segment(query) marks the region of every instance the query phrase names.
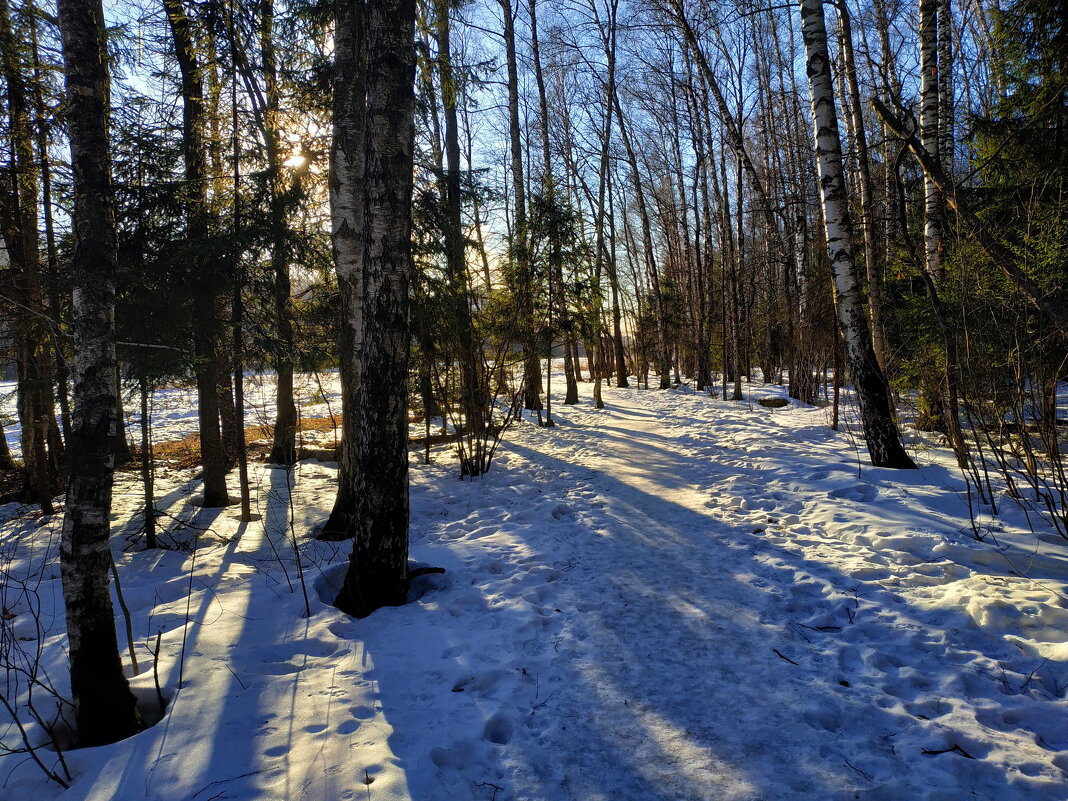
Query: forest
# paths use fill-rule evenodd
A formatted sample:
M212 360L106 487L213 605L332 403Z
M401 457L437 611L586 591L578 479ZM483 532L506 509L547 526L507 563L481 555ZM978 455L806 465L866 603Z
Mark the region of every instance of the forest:
M0 798L159 799L795 799L1050 799L1068 798L1068 36L1064 0L259 0L0 0Z

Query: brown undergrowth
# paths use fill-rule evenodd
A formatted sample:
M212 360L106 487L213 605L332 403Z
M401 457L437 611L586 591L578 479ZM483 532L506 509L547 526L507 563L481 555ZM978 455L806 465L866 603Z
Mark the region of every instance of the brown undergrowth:
M155 442L152 448L154 461L181 469L193 469L200 465L199 434L190 434L182 438ZM263 425L254 425L245 428L245 439L249 461L266 461L271 449L274 427ZM322 447L318 442L314 444L298 442L298 459L316 458L323 462L337 460L338 452L334 446ZM302 418L298 427L298 433L318 432L327 433L334 431L335 426L331 418ZM120 470L135 472L140 469L140 446L133 448L134 458L130 463L120 466ZM340 446L340 429L337 435L337 441ZM333 440L327 436L327 441Z

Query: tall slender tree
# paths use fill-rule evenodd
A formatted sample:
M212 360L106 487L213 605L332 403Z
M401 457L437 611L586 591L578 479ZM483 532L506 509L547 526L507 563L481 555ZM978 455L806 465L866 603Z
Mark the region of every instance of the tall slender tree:
M904 450L890 406L887 383L875 357L853 250L852 229L843 174L841 145L828 52L826 28L821 0L801 0L800 9L819 173L819 183L827 244L835 290L836 311L845 342L845 352L856 389L865 439L873 464L880 467L915 468L915 464Z
M331 214L333 258L338 281L340 306L339 372L342 394L342 439L340 451L338 489L332 510L320 536L325 539L337 540L352 537L356 531L359 478L360 467L355 446L362 385L360 378L363 351L364 289L363 264L364 234L364 188L366 133L366 6L363 0L335 3L333 99L333 128L331 150L329 195Z
M539 421L542 408L540 360L537 347L534 317L534 279L530 262L527 205L519 89L518 63L515 28L515 14L511 0L499 0L502 11L503 31L505 41L509 126L510 165L513 188L514 213L511 248L513 294L515 298L517 323L523 351L524 408L538 412Z
M197 53L192 21L182 0L163 0L181 76L181 91L183 106L182 134L185 177L183 198L187 221L186 233L193 307L195 370L197 386L199 432L204 491L203 506L211 508L229 505L226 483L226 459L220 425L218 351L219 331L216 288L219 277L216 273L218 266L208 254L209 216L207 192L208 171L204 87L202 65Z
M24 468L23 493L38 503L46 515L53 512L52 497L56 489L57 448L49 449L50 432L56 429L46 305L40 265L37 164L34 155L34 141L21 44L16 38L7 0L0 0L0 69L7 87L8 137L10 141L11 160L4 186L0 187L0 226L9 260L14 269L13 298L17 312L14 326L17 375L17 408L21 427Z
M103 10L100 0L59 0L59 16L66 70L67 112L74 182L74 338L73 403L67 507L61 545L61 568L70 654L71 684L80 744L87 746L105 744L134 734L142 725L120 661L109 584L110 553L109 532L117 425L118 391L115 366L114 279L117 261L117 242L107 125L109 89L108 63Z
M285 182L282 146L281 115L281 94L279 84L275 41L273 0L260 0L259 17L260 50L265 91L262 124L267 155L270 199L271 263L274 281L274 312L276 328L275 367L277 375L276 396L276 414L272 448L268 459L274 464L291 465L296 461L297 411L294 398L294 332L291 305L291 285L285 199Z

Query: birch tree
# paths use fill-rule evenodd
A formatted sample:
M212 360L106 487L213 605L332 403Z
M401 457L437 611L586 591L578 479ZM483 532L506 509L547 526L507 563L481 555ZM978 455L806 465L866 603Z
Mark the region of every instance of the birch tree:
M333 508L320 536L325 539L342 539L352 537L355 531L359 466L356 458L355 437L362 386L359 379L363 340L363 255L364 211L363 182L365 169L366 9L363 0L335 3L333 122L330 169L329 196L331 214L333 259L338 280L340 309L339 371L342 394L342 438L339 463L338 489Z
M357 467L350 490L356 503L352 523L354 542L345 581L334 604L357 617L364 617L382 606L405 604L408 588L408 440L409 288L412 270L411 240L414 143L415 0L383 0L367 6L368 63L375 65L367 74L366 147L363 243L363 328L358 377L360 395L356 410L352 457Z
M73 402L68 490L61 546L61 568L70 654L72 695L81 746L103 745L130 736L141 728L141 722L120 661L109 584L110 553L109 532L117 427L118 391L115 366L114 279L117 260L117 242L107 127L109 82L103 10L100 0L59 0L59 17L66 69L67 113L74 183L74 337Z
M830 265L835 289L835 303L838 320L845 342L845 353L856 389L865 439L873 465L881 467L916 468L903 448L890 406L887 383L875 357L854 256L851 223L843 174L841 146L827 44L827 36L821 0L801 0L800 10L819 176L819 186Z

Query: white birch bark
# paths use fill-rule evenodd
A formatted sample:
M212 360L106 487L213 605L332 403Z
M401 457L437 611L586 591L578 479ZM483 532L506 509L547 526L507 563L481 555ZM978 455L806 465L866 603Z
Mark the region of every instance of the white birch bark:
M940 0L919 0L919 30L921 87L920 132L921 142L925 149L934 156L937 164L940 150L939 131L940 111L939 107L938 20L938 7ZM944 274L943 264L942 195L930 176L925 175L924 188L924 234L926 269L936 284L941 282Z
M358 471L354 445L361 385L358 379L362 359L364 328L363 236L364 222L365 116L366 61L365 40L365 5L363 0L350 0L335 5L335 57L333 125L329 189L332 230L332 247L341 305L340 363L339 370L342 387L342 436L337 496L330 516L320 536L325 539L344 539L353 536L357 501L355 482Z
M73 310L74 321L73 408L69 447L70 469L60 554L71 668L71 684L80 746L91 746L109 743L133 735L142 725L120 661L109 584L110 555L109 530L118 418L118 391L115 366L114 277L117 261L116 227L107 130L108 80L103 10L99 0L60 0L58 8L66 69L68 130L71 144L75 204L73 218L75 236Z
M367 75L366 152L363 242L363 338L358 377L361 387L352 448L357 470L352 482L355 497L354 542L345 582L335 602L340 609L361 618L383 606L405 604L408 590L408 465L407 458L409 341L409 286L413 267L411 245L414 142L415 0L380 0L367 6L368 63L375 66Z
M862 290L857 275L847 194L843 175L841 145L827 43L827 36L821 0L801 0L800 9L816 149L820 192L830 264L835 290L835 307L845 344L845 352L856 390L866 442L873 465L886 467L915 468L914 464L903 448L890 410L887 384L874 354Z

